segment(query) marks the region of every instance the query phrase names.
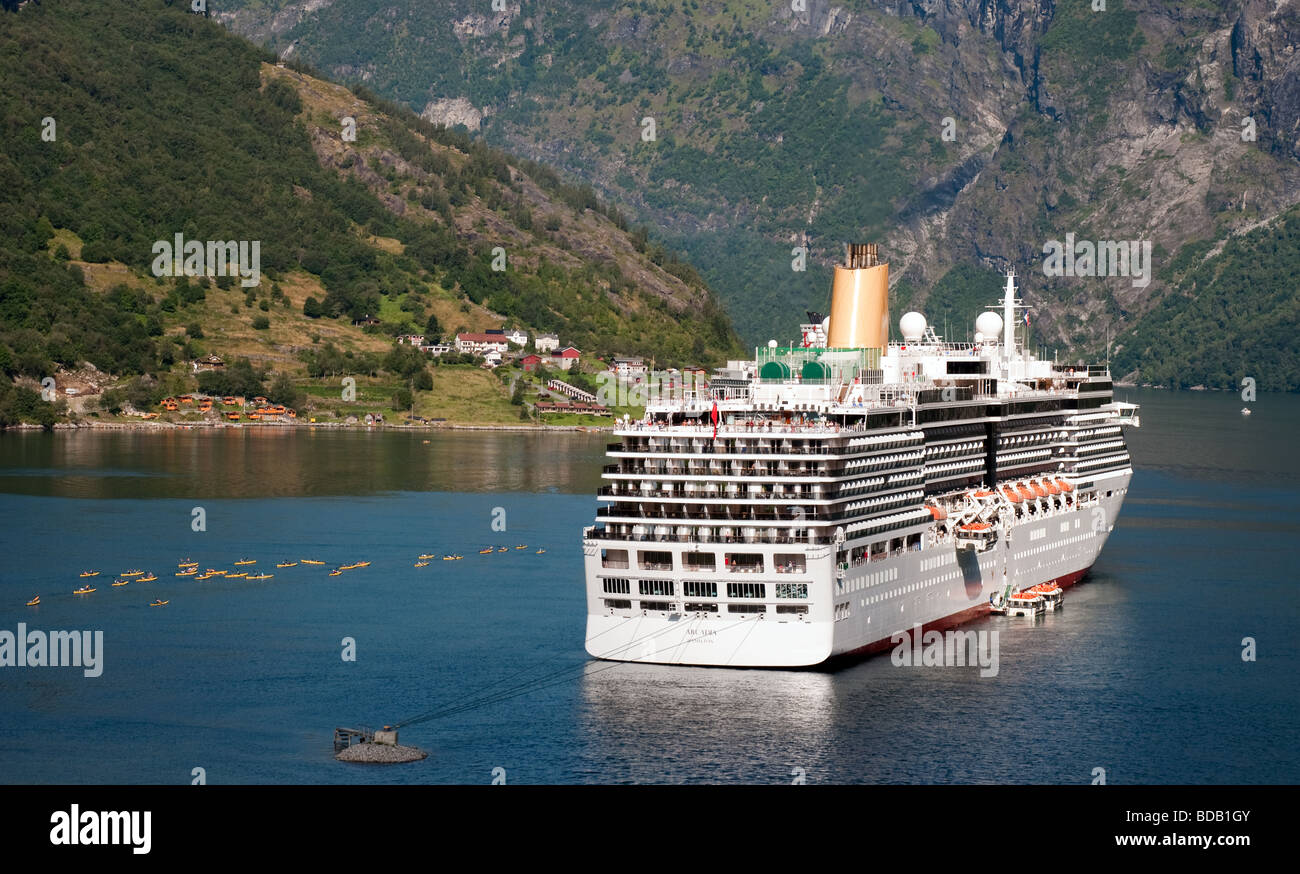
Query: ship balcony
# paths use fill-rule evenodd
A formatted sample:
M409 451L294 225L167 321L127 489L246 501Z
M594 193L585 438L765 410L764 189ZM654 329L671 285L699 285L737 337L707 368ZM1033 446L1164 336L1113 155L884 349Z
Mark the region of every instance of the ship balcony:
M695 533L651 533L645 530L636 531L592 525L584 529L584 539L595 541L681 543L688 544L727 543L764 543L786 545L800 544L807 545L830 545L835 543L835 536L809 533L788 534L777 531L768 532L761 541L744 539L733 532L729 534L721 533L704 535Z
M775 508L757 508L751 505L717 508L717 512L709 512L708 507L656 505L652 508L663 512L649 512L643 507L623 507L601 508L595 513L597 520L616 520L687 523L694 522L706 522L716 524L824 524L861 519L887 511L901 508L919 506L921 499L913 492L895 499L850 510L832 512L819 507L814 507L795 513Z
M814 468L799 468L780 465L768 465L760 466L736 464L728 465L675 465L662 463L656 464L605 465L602 473L609 476L650 477L683 477L700 478L704 477L749 479L758 478L781 480L795 478L815 478L832 479L838 476L825 466Z

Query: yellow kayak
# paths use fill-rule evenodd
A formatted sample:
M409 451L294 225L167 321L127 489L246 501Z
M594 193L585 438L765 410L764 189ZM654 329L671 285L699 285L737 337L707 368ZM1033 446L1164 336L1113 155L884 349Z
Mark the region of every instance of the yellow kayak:
M371 561L361 561L363 562L358 562L353 565L354 568L358 568L367 567L371 565Z
M175 576L180 577L187 577L196 575L198 573L197 569L192 569L185 571L179 571L175 573Z
M38 606L40 603L40 596L38 595L31 600L27 602L26 606Z
M124 579L116 581L111 584L114 587L119 587L127 585L132 581Z
M87 594L96 591L96 589L88 585L80 588L76 590L74 590L74 594Z
M190 562L182 562L177 564L177 568L196 568L199 562Z
M479 554L490 554L494 552L494 548L487 548L479 550Z
M232 579L247 578L247 572L241 572L239 573L229 573L225 574L225 579Z
M122 577L130 577L143 576L145 572L141 570L130 570L121 574Z
M527 548L527 546L525 545L516 545L515 549L518 550L523 550Z
M288 568L296 566L299 562L283 562L281 563L277 563L276 568Z
M504 546L499 548L497 551L500 552L508 552L509 548Z
M435 554L422 554L418 556L418 560L424 561L431 560L437 557Z
M543 548L539 548L536 552L535 554L540 555L545 553L547 551Z
M155 575L151 574L144 577L139 578L139 582L148 582L155 581L158 579Z
M157 607L164 606L169 604L169 600L156 600L149 605L151 607Z
M430 563L427 561L422 561L414 564L414 567L418 568L427 567Z
M86 571L82 572L78 575L82 578L87 578L96 576L101 572L97 571Z
M338 569L330 572L329 575L330 577L342 575L343 571Z
M234 563L235 566L243 566L256 564L256 560L249 560L241 560Z
M301 559L301 564L314 565L324 565L325 562L317 560Z
M248 576L247 579L252 580L264 580L273 578L273 574L262 573L254 576Z

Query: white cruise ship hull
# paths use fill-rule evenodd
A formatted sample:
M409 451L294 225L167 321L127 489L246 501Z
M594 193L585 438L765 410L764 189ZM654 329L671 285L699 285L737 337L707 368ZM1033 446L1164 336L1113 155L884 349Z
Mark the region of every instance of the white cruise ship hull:
M741 573L689 571L683 555L713 552L721 569L723 552L743 547L735 544L586 541L584 545L588 609L585 650L595 658L619 661L729 667L797 667L818 665L838 657L862 655L891 649L891 636L916 628L943 630L988 614L991 597L1010 583L1016 592L1050 580L1064 587L1077 583L1093 565L1117 519L1132 474L1124 472L1097 479L1097 493L1084 504L1019 521L994 546L983 552L958 549L953 541L933 542L928 531L919 549L849 567L840 580L830 546L807 546L805 573ZM766 598L763 614L732 613L732 607L760 603L724 597L727 582L764 582L770 595L780 583L809 583L807 600ZM639 569L633 557L628 568L602 566L602 547L624 546L632 556L645 549L672 553L672 571ZM687 612L687 602L705 599L684 597L684 584L693 581L717 582L716 612ZM765 553L765 569L774 568L774 554L789 555L792 546L745 543L744 551ZM641 581L673 581L673 597L640 598ZM628 579L631 590L625 595L607 592L605 579ZM672 609L642 609L643 600ZM781 612L781 608L807 607L804 613ZM630 606L609 606L611 601L626 601Z

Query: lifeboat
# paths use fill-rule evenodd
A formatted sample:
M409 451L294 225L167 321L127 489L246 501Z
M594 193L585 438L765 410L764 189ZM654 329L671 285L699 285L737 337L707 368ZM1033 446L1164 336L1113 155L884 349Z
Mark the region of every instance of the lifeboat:
M1026 616L1033 617L1046 611L1046 605L1044 599L1036 592L1029 590L1013 594L1007 601L1006 609L1009 616Z
M38 606L40 603L40 596L36 595L34 598L26 602L26 606Z
M1004 486L1002 490L1005 497L1013 503L1018 503L1023 500L1020 496L1010 485Z
M1030 481L1029 485L1034 492L1039 497L1047 497L1048 493L1046 489L1036 481Z
M994 496L995 492L985 489L981 489L973 493L975 497L982 498L990 497Z
M977 531L982 531L987 530L992 526L988 523L980 522L973 522L958 526L960 530Z
M1028 486L1023 483L1018 483L1016 487L1023 499L1028 500L1032 500L1036 497L1033 491Z
M947 517L946 511L939 507L935 506L927 505L926 509L931 513L932 517L935 521L946 519Z
M1060 490L1050 478L1046 478L1041 481L1048 494L1054 496L1060 494Z
M1073 486L1067 481L1061 478L1057 478L1056 482L1063 492L1068 493L1073 491Z
M1034 586L1029 591L1037 594L1043 599L1045 610L1052 612L1060 609L1063 604L1063 591L1059 585L1049 582Z

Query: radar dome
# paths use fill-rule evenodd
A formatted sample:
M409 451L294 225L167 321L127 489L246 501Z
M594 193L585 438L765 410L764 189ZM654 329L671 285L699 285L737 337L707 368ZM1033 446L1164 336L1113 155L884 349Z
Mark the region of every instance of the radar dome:
M913 311L905 314L900 320L900 330L905 340L910 341L919 341L924 334L927 324L925 317L921 313Z
M989 311L982 313L977 319L975 328L991 342L995 342L1001 334L1003 327L1003 322L1001 316L994 312Z
M769 348L776 348L778 344L775 339L770 339L767 344Z

